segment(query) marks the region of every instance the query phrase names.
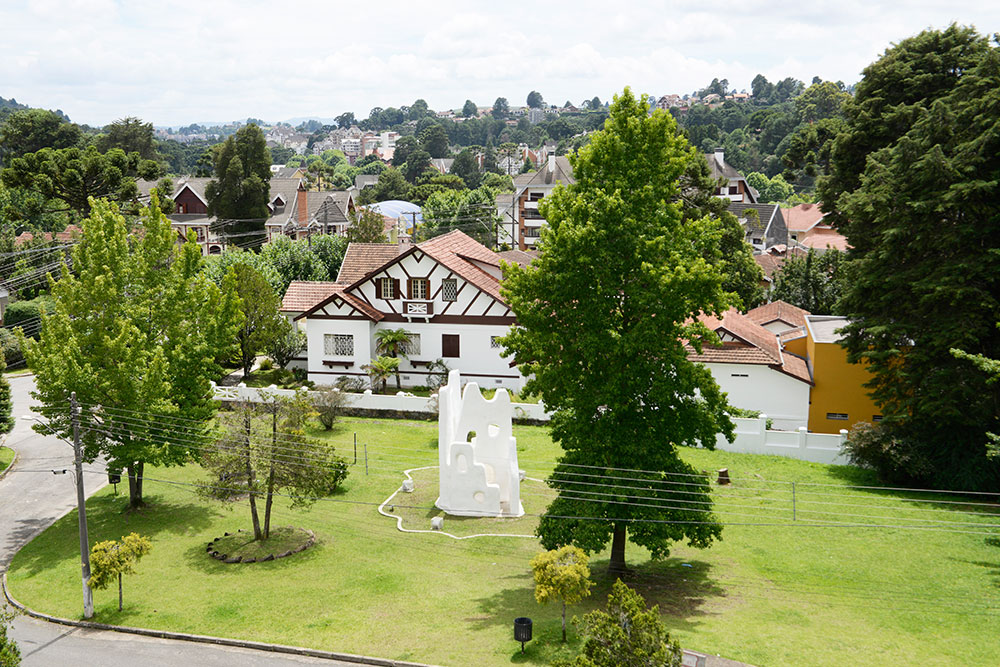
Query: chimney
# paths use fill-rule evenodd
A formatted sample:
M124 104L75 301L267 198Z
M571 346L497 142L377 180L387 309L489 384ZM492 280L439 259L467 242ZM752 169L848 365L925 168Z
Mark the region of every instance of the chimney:
M548 156L548 172L555 172L555 167L556 157L553 153Z
M307 222L308 213L307 196L307 192L302 181L300 181L297 191L296 210L296 219L298 223L303 223Z
M724 158L724 148L720 147L719 148L715 148L714 153L715 159L721 169L725 165Z

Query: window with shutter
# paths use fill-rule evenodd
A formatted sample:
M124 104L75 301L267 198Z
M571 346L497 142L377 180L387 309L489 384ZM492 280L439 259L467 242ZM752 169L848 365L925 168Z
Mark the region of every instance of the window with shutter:
M385 277L379 279L381 296L376 297L388 300L396 299L395 290L395 281L391 278Z
M460 348L459 335L455 334L442 334L442 357L455 358L460 357Z
M409 299L416 299L425 300L428 298L429 286L429 280L426 278L411 278L409 281Z

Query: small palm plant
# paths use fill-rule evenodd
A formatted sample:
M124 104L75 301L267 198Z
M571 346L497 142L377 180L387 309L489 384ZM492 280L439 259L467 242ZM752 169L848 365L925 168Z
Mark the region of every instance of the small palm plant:
M394 358L397 358L395 373L397 391L401 391L401 381L398 362L399 358L407 358L408 347L411 341L411 333L402 328L396 329L383 329L376 331L376 350L379 354Z
M373 392L384 393L388 378L398 371L400 360L396 358L385 356L380 356L369 364L362 366L362 369L368 373L370 379Z

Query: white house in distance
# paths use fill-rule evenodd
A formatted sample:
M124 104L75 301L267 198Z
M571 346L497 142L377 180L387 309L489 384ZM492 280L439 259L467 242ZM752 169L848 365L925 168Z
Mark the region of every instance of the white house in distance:
M503 353L497 339L505 334L516 319L500 295L501 259L524 261L525 253L495 253L458 230L416 245L350 244L335 283L293 281L283 299L282 312L307 332L306 357L297 361L306 366L309 380L321 384L333 384L340 377L368 377L362 367L376 357L375 338L377 330L403 328L412 334L407 357L399 363L403 386L427 385L428 364L438 359L484 388L502 386L516 391L522 388L524 379Z
M782 311L776 316L774 304L767 304L744 315L731 308L721 319L713 316L702 316L701 320L721 337L722 347L704 345L700 355L691 350L689 359L703 363L709 368L721 389L728 394L730 404L739 408L759 411L773 420L774 428L791 430L807 426L809 415L810 391L813 384L806 359L784 350L778 334L754 320L765 320L774 327L783 318L795 317L794 310ZM800 310L786 304L789 309Z

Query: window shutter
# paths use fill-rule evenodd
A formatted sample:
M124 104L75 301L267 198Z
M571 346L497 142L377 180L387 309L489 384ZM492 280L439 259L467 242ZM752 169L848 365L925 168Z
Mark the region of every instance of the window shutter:
M375 299L383 299L382 286L382 280L378 278L374 279L375 287Z
M397 299L401 298L400 284L399 279L393 279L393 298Z
M455 334L442 334L442 357L456 358L460 356L460 352L459 335Z

